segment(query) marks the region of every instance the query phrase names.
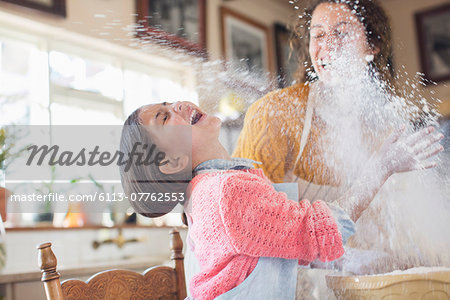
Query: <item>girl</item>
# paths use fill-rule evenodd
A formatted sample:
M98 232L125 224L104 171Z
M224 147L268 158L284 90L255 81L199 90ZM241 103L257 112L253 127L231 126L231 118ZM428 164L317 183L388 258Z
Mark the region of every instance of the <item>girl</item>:
M190 283L191 294L196 299L239 299L251 297L255 299L294 299L297 263L306 264L318 258L322 261L336 260L344 253L343 244L352 230L352 225L341 209L335 205L334 214L324 202L318 200L311 204L307 199L299 203L288 199L286 193L276 191L261 169L251 169L251 161L236 159L232 160L218 139L221 122L218 118L206 114L190 102L177 102L172 104L166 103L143 106L131 114L126 121L122 132L121 149L122 153L131 153L134 147L141 149L144 157L150 148L156 153L165 153L165 159L160 163L144 164L134 155L132 167L127 170L121 165L121 178L125 193L130 196L139 193L168 193L177 195L187 190L187 174L194 174L187 191L189 198L177 201L130 201L136 212L152 217L159 216L170 212L178 202L184 202L185 212L189 221L189 233L190 245L200 266L200 272L194 276ZM404 138L399 132L389 138L383 146L386 150L377 155L367 164L368 168L377 168L388 177L395 172L413 169L431 155L430 149L439 138L432 135L432 129L428 128ZM353 201L354 206L346 206L346 212L354 222L371 201L357 196ZM419 140L424 141L413 151L409 151ZM424 163L422 167L432 167L433 163Z

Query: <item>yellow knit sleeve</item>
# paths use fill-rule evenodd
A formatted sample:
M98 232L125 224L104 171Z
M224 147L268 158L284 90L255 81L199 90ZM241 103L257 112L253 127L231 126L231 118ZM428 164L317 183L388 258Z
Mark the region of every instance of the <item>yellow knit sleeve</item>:
M293 157L297 155L299 146L298 136L301 136L302 122L299 117L299 113L303 111L303 106L298 104L298 87L296 88L289 88L270 93L251 105L246 114L243 128L238 139L237 146L232 156L237 157L247 158L262 162L262 165L256 165L264 170L265 175L273 182L278 183L283 182L286 172L293 167Z
M232 156L247 158L262 162L262 165L256 165L264 170L265 175L273 182L279 183L283 181L285 166L285 159L287 155L287 139L285 135L280 134L280 130L278 122L273 122L271 115L273 112L267 106L262 104L266 101L258 101L251 106L247 112L244 122L244 126L238 140L237 146Z

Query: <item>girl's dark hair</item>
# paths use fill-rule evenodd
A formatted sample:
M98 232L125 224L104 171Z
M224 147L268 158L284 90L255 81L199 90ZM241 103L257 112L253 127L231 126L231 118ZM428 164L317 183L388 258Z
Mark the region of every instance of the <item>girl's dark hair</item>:
M188 170L175 174L168 175L161 172L158 166L154 163L147 164L137 163L137 156L129 156L134 146L146 158L153 145L153 156L157 153L162 152L160 148L153 142L149 132L141 122L140 115L141 107L130 115L125 122L122 131L120 145L120 150L128 159L132 159L131 166L127 169L126 164L120 165L120 172L122 185L131 205L136 212L147 217L158 217L166 214L173 210L178 203L184 204L181 200L186 198L186 192L189 181L187 179L191 178L192 170ZM154 201L151 195L159 199L162 192L162 199L165 200L164 193L176 193L176 196L179 201L173 201L172 194L169 201ZM184 197L180 197L179 193L183 193Z
M385 11L379 4L377 0L312 0L307 6L303 15L299 16L298 21L292 29L294 34L292 41L300 51L297 55L300 63L300 66L296 77L301 81L306 81L315 80L312 77L313 69L311 59L309 54L310 30L312 14L319 4L326 3L346 4L350 10L354 11L355 15L364 27L367 40L371 49L379 49L379 52L374 56L374 60L370 64L370 70L385 84L392 89L395 85L394 79L395 75L393 63L393 54L392 37L389 19Z

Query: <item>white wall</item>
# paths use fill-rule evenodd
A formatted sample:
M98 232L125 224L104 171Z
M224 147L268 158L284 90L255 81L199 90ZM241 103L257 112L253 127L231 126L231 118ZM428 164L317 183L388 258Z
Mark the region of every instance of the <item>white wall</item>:
M46 24L91 36L109 40L126 38L126 31L122 30L123 27L134 22L135 0L66 0L66 7L67 17L63 18L49 14L26 8L19 7L16 5L0 2L0 11L7 12Z
M389 14L392 26L394 45L394 56L396 67L405 65L405 70L410 74L414 74L421 71L419 49L417 38L416 26L414 16L416 12L422 11L448 3L448 0L381 0L382 5ZM436 91L436 97L444 101L440 107L441 113L450 117L450 88L448 87L449 81L445 82L441 82L436 86L429 87Z
M120 39L130 39L127 35L127 31L123 30L126 26L134 23L136 19L135 12L135 0L66 0L66 6L67 16L65 19L45 13L41 13L38 11L20 7L12 4L0 2L0 10L60 28L64 28L71 31L116 42ZM255 1L253 0L245 0L225 2L221 0L207 0L206 11L207 9L207 46L211 59L216 59L221 57L222 53L221 49L220 16L219 11L221 6L227 7L254 20L267 26L271 29L275 22L287 23L287 14L292 12L288 1L266 0Z
M287 18L294 12L292 8L287 1L261 0L257 1L253 0L247 0L231 1L227 2L219 0L208 0L207 9L207 47L210 52L211 59L217 59L222 57L220 6L226 7L263 25L267 26L270 30L272 37L273 35L273 26L276 22L286 24L291 19Z

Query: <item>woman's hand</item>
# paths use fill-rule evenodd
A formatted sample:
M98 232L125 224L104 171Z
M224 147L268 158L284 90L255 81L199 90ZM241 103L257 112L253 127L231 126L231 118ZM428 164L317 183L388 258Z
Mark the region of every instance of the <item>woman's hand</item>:
M405 128L399 130L390 135L381 148L366 164L356 180L352 184L352 186L343 197L337 200L337 204L347 212L352 220L356 222L364 211L370 204L376 194L384 183L392 174L397 173L430 168L436 166L435 162L427 160L443 150L443 148L438 142L443 138L443 134L432 134L436 130L432 127L428 127L409 135L403 135Z
M356 275L361 275L380 274L394 271L395 270L405 270L413 267L413 264L407 263L403 260L401 260L385 252L370 250L365 250L346 247L346 252L342 257L334 261L334 268L340 270Z
M403 135L405 128L398 130L390 135L377 154L377 158L381 166L383 173L388 177L394 173L398 173L431 168L436 166L436 162L427 160L443 150L443 146L438 143L443 137L442 133L434 134L435 128L430 126L420 130L410 135Z

